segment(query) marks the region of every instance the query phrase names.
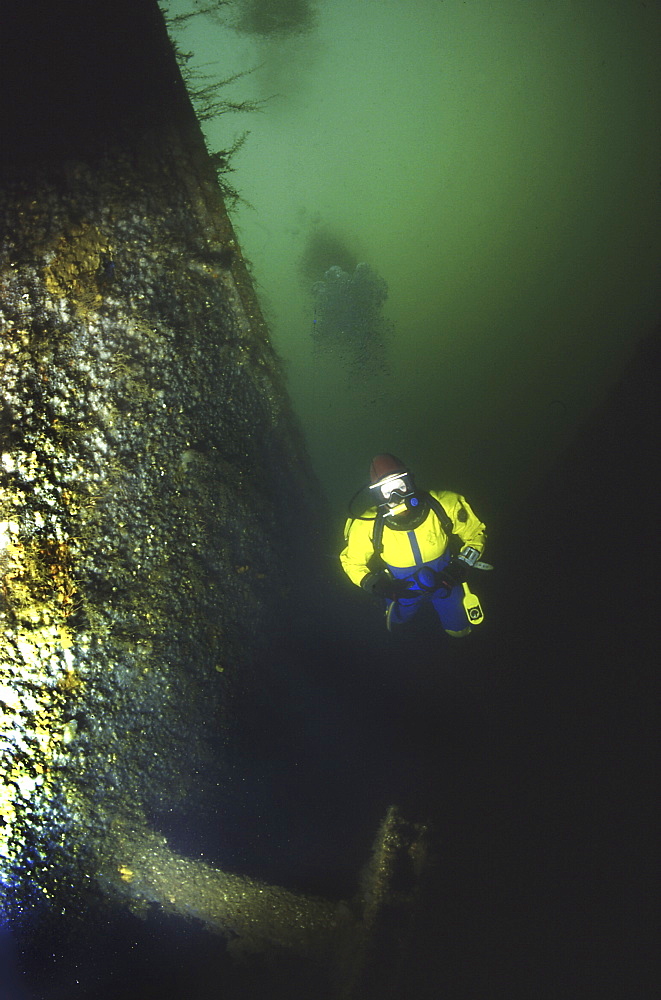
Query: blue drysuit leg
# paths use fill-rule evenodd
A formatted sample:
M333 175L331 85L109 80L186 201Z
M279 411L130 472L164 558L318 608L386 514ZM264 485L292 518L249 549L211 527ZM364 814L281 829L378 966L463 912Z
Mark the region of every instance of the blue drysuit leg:
M445 630L461 632L470 626L463 604L463 590L461 586L455 587L449 592L444 588L433 589L433 574L447 565L452 557L448 552L425 566L405 569L389 566L390 571L398 579L404 579L409 583L412 590L411 597L398 599L394 604L389 615L390 625L399 625L408 621L416 614L423 602L430 600Z
M434 607L444 629L454 632L460 632L469 627L470 623L463 605L463 589L460 585L452 589L449 593L443 589L435 591L431 598Z

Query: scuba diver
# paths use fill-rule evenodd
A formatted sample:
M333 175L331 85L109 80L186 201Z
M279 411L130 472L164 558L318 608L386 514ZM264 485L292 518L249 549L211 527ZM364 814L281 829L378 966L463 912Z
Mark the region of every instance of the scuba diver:
M350 515L345 527L345 547L339 556L343 569L352 582L368 592L386 601L386 624L390 631L411 619L426 600L431 602L447 635L458 638L466 636L484 619L479 601L468 588L466 581L473 569L492 569L490 565L480 561L485 542L485 527L461 495L448 491L423 491L417 488L410 470L395 456L384 453L376 456L371 462L369 491L374 503L362 516L350 516L357 492L348 506Z

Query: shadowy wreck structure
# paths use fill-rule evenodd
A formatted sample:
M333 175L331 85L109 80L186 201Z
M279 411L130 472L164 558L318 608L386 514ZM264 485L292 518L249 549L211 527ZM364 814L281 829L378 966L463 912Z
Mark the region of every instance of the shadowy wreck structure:
M361 378L385 370L386 344L392 326L382 312L388 293L388 283L365 262L358 264L351 274L334 264L325 273L322 280L316 281L311 288L314 302L314 315L313 332L316 345L321 349L338 351L341 356Z
M196 798L222 770L251 687L255 688L289 596L281 587L306 542L313 489L266 330L155 0L120 0L110 5L71 0L63 4L19 0L2 3L0 161L0 790L0 874L2 918L19 932L41 920L79 923L99 914L160 912L190 918L245 951L292 953L325 969L314 995L353 995L396 852L416 839L391 813L383 823L363 898L353 906L290 892L186 857L169 846L158 821L174 811L195 823Z

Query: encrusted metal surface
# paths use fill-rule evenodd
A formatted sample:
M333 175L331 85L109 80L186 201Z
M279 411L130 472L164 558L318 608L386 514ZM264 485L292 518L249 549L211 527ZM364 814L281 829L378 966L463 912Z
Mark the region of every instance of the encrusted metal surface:
M388 817L364 889L351 906L290 892L181 855L159 830L155 817L192 815L211 773L218 789L239 726L235 705L258 683L274 631L290 614L287 587L301 565L314 488L248 273L222 203L215 176L173 61L167 59L143 109L129 102L142 88L122 93L121 65L115 93L104 78L104 119L96 120L90 95L60 116L42 160L35 155L34 135L18 112L9 126L28 146L0 166L0 912L18 926L23 918L49 912L70 917L119 905L139 914L150 906L199 921L242 950L289 949L336 966L338 996L352 997L370 935L386 899L396 837ZM77 0L68 28L87 44L91 28L107 61L116 14L101 10L99 25L88 5ZM127 24L135 10L155 14L137 26L167 49L154 3L121 5ZM32 35L23 7L18 15L26 45Z
M35 893L54 893L80 852L95 856L112 816L151 808L165 796L183 794L187 764L200 753L200 718L222 726L234 686L247 683L259 646L267 641L282 524L283 481L299 478L297 446L277 368L254 302L241 286L246 274L221 205L197 178L195 154L177 148L174 133L146 164L118 151L92 166L75 162L6 186L0 195L0 431L1 435L0 562L2 570L0 856L4 881L20 882L26 865L39 864L39 877L30 879Z

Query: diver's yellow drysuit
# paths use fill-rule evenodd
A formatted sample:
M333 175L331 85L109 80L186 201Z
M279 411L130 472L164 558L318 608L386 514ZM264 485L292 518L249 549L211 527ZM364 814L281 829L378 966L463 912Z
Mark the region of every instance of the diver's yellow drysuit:
M348 519L345 529L346 545L339 557L345 573L358 587L374 567L375 557L379 555L382 561L396 579L410 581L411 596L399 600L389 608L390 622L401 624L415 614L423 600L431 600L445 630L452 635L464 634L470 627L463 605L463 588L456 587L449 591L433 586L434 574L445 567L453 556L458 555L434 510L430 507L424 520L418 527L408 530L384 519L380 553L375 553L373 537L377 508L366 511L362 519ZM450 491L429 491L432 497L440 503L452 523L453 535L459 539L459 551L466 547L476 549L481 557L486 540L485 527L462 496Z

